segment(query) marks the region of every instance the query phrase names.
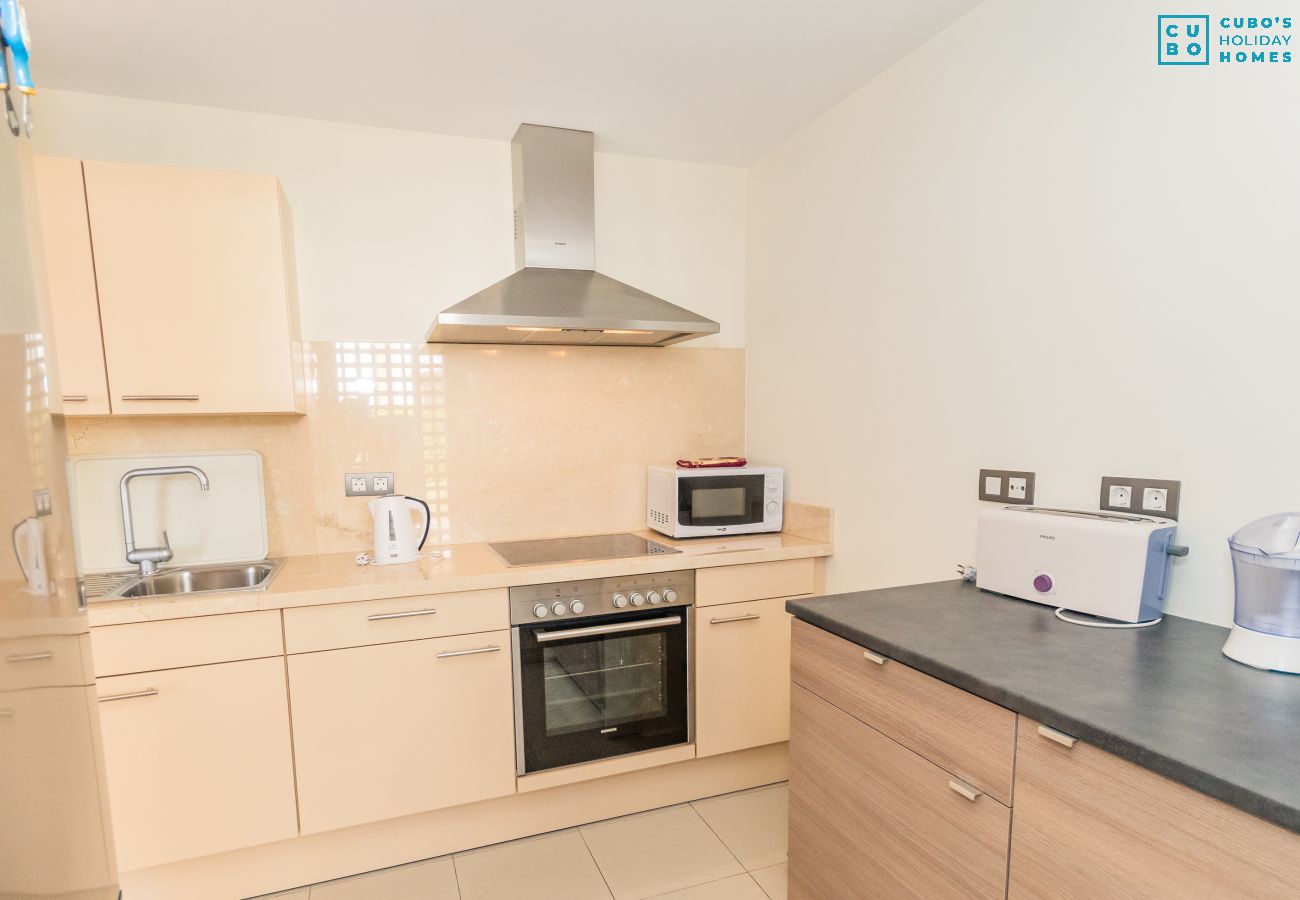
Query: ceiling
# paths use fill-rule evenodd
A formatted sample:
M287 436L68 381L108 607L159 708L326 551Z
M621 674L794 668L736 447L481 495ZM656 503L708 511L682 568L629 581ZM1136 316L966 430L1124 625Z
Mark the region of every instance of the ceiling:
M88 3L83 0L31 0L26 4L35 46L33 65L37 86L458 135L508 140L520 121L593 130L600 150L731 165L748 164L977 4L978 0L653 0L458 0L378 0L368 3L319 0L136 0Z

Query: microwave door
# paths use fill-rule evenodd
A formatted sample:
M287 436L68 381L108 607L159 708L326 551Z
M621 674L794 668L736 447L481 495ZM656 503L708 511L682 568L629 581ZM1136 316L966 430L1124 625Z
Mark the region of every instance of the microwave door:
M683 526L712 527L762 524L764 517L764 475L701 476L697 477L687 476L680 478L678 496L678 523Z

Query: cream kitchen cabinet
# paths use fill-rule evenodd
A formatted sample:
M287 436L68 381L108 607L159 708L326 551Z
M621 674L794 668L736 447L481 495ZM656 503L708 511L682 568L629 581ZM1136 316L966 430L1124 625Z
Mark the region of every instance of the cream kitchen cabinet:
M297 834L293 768L284 657L273 657L99 678L98 695L111 811L120 869L131 870L292 837Z
M33 162L51 320L50 329L57 337L55 353L63 412L70 414L107 415L110 407L94 265L88 219L82 163L77 159L37 156Z
M117 415L208 413L289 413L302 411L302 382L290 220L278 182L273 176L91 161L45 159L40 162L40 202L48 268L63 274L50 279L54 342L68 400L64 413L105 413ZM78 229L76 172L84 177L83 225ZM97 365L105 374L98 389L92 376ZM107 393L107 409L99 399Z
M703 607L694 611L696 740L697 755L701 757L784 741L789 737L790 662L791 616L785 612L785 598L770 599Z
M304 834L406 815L505 795L515 792L514 732L509 630L460 635L289 655L288 663L301 825Z

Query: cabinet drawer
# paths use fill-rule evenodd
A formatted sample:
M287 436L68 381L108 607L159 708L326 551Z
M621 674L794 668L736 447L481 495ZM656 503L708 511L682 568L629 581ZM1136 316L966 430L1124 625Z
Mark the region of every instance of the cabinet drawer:
M814 559L809 558L698 569L696 573L696 607L749 601L780 597L789 597L812 593L814 589Z
M87 648L89 638L84 635L54 635L26 637L6 640L0 658L0 691L20 690L39 687L84 686L90 684Z
M1300 896L1300 836L1080 741L1070 748L1040 735L1037 723L1022 717L1017 752L1015 816L1012 833L1010 898L1051 897L1087 898L1119 896L1137 898L1204 897L1292 898Z
M508 628L508 592L503 589L494 589L288 609L284 611L285 645L288 653L300 653L498 630Z
M1010 810L986 795L979 794L938 767L797 685L792 688L789 877L790 900L854 900L865 897L912 898L1003 898L1005 891Z
M1000 801L1010 806L1017 723L1014 713L897 662L871 654L859 646L796 619L792 629L792 677L793 681Z
M695 689L697 754L702 757L788 740L789 732L790 636L791 616L785 611L782 597L765 600L715 606L696 611L694 618L696 671Z
M98 627L92 630L95 673L100 677L284 655L279 611L267 610L254 612Z

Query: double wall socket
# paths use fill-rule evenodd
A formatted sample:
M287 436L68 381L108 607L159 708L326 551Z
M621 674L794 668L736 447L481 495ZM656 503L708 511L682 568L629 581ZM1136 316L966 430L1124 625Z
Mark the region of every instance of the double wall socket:
M1142 514L1177 520L1179 511L1181 482L1168 480L1102 476L1099 508L1108 511Z
M384 496L395 493L395 481L393 472L383 472L379 473L348 473L344 475L345 496Z
M989 501L1020 505L1031 505L1034 501L1035 473L1023 471L980 469L979 499Z

